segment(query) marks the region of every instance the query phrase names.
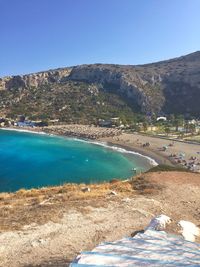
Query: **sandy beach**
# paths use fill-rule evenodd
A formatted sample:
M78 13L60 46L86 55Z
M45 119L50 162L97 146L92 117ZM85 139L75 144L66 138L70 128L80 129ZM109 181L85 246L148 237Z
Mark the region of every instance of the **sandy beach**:
M105 138L101 138L100 140L112 144L124 147L128 150L132 150L152 158L159 164L166 164L171 166L178 165L184 166L191 169L195 166L195 171L200 171L200 166L198 165L200 161L200 154L198 153L200 150L200 145L177 141L171 140L167 140L162 138L147 136L140 134L135 133L131 134L127 133L123 133L119 136L109 137ZM148 145L145 144L150 144Z

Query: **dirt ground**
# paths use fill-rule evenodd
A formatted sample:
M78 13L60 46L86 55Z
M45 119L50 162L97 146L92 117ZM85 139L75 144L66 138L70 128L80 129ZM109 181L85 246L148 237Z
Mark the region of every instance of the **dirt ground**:
M132 232L143 229L149 222L152 217L161 213L170 216L173 220L172 227L167 230L178 234L176 224L180 219L189 220L198 225L200 224L200 174L177 172L157 172L142 174L134 178L130 181L121 182L115 181L111 183L90 186L91 192L82 192L84 185L66 185L62 187L45 188L38 190L21 190L14 194L0 194L0 266L4 267L33 266L68 266L69 262L83 250L89 250L101 242L117 240L125 236L130 236Z

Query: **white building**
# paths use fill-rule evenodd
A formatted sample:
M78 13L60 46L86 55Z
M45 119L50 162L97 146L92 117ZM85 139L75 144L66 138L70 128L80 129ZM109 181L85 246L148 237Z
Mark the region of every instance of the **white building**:
M167 118L163 116L164 117L157 117L156 121L157 120L158 121L162 121L160 120L165 121L167 120Z

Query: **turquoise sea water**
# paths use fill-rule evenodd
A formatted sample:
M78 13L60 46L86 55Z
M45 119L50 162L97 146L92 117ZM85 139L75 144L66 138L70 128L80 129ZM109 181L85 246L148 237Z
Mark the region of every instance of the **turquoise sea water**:
M34 188L51 185L59 185L66 182L83 183L92 183L104 181L116 178L124 179L133 176L132 168L143 171L150 167L150 162L145 158L137 155L126 153L122 153L113 149L83 141L69 138L28 133L4 130L0 130L0 192L11 191L15 191L21 188Z

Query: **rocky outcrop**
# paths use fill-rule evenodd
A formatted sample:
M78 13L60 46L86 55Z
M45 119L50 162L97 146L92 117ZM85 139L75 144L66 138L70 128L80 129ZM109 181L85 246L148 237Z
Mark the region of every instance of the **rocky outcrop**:
M48 71L25 75L19 76L21 75L7 77L0 79L0 90L10 90L22 88L38 87L46 84L53 83L59 83L61 82L68 77L71 71L71 68L62 68L64 69L50 70Z

